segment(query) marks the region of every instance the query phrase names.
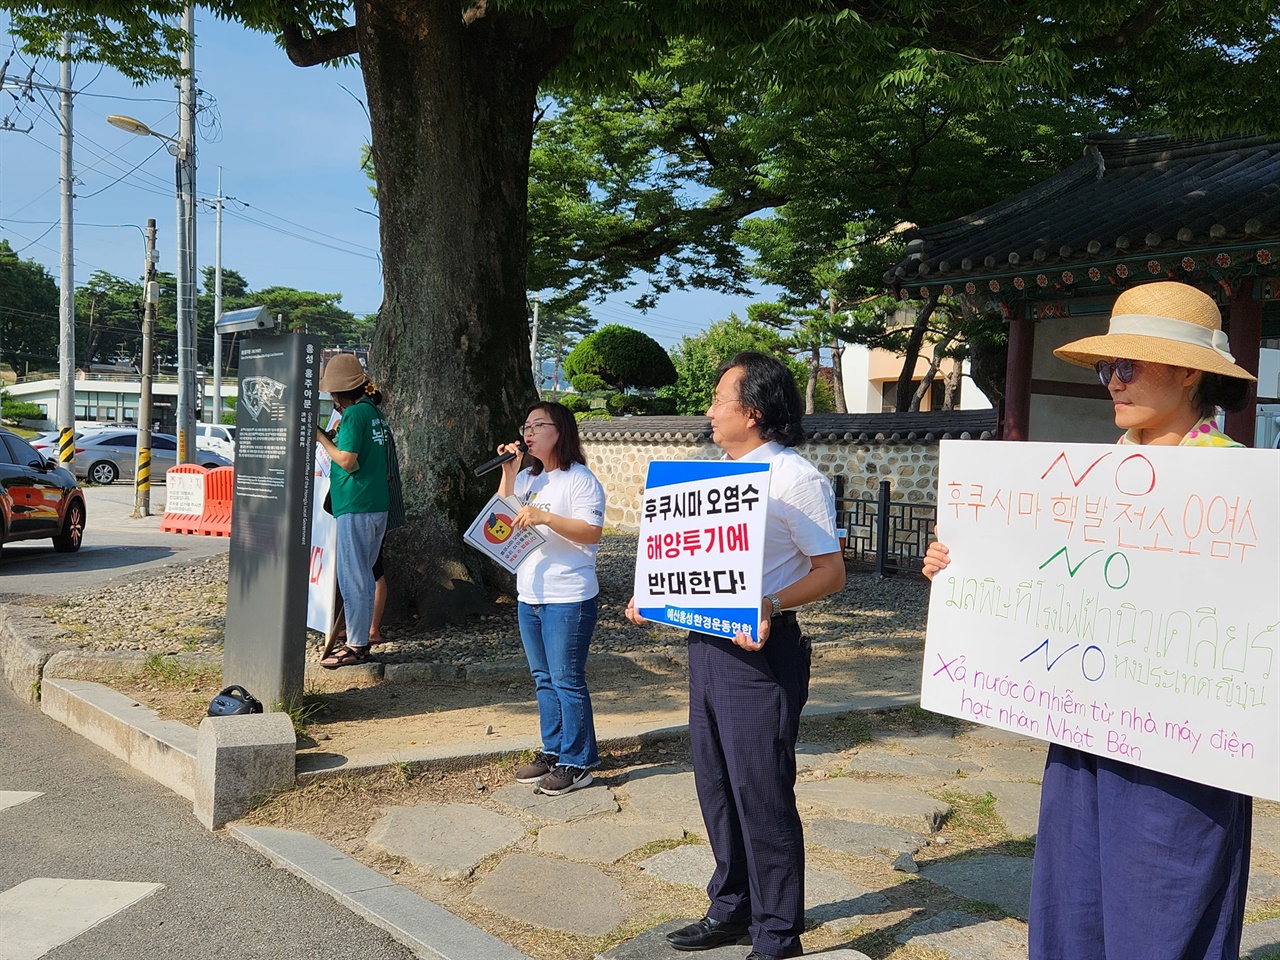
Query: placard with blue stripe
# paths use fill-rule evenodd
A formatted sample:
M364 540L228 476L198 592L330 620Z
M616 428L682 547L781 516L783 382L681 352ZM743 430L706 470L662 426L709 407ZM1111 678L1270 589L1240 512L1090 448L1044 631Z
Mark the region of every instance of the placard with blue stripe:
M768 463L724 461L651 461L643 495L634 590L637 612L650 621L731 638L740 632L757 639L762 590L762 572L770 474Z

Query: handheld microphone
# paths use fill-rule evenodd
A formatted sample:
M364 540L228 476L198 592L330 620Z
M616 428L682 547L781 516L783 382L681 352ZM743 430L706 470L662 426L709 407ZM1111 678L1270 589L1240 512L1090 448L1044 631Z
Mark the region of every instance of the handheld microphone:
M481 476L497 468L516 457L517 453L505 453L494 458L475 468L474 473L475 476ZM528 452L528 448L522 438L516 442L521 454Z

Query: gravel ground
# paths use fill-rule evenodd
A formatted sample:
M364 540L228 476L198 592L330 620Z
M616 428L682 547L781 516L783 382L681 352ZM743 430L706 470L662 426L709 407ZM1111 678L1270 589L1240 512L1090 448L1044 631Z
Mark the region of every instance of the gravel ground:
M137 650L157 653L220 648L224 630L228 562L225 556L142 580L67 596L46 608L46 613L68 631L67 641L87 650ZM886 637L923 639L929 584L916 574L877 579L867 570L850 567L845 590L809 606L801 616L805 631L814 641L850 641ZM386 642L376 649L383 662L440 662L460 664L498 660L520 655L515 602L501 602L493 614L444 628L428 629L413 621L383 625ZM610 534L603 539L596 566L601 585L601 616L591 645L596 652L661 651L684 642L684 633L659 626L637 627L624 620L623 611L632 591L636 537ZM323 638L309 632L309 656L317 657Z

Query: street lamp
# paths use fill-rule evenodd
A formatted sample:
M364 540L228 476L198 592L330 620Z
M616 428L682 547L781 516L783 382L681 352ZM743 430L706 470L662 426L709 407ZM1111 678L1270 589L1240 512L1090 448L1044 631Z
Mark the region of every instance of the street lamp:
M134 135L155 137L167 143L168 152L175 157L176 186L177 288L178 391L177 432L178 440L177 463L191 462L194 458L196 375L195 218L195 160L192 140L188 137L174 138L154 131L146 124L129 116L109 115L106 122Z

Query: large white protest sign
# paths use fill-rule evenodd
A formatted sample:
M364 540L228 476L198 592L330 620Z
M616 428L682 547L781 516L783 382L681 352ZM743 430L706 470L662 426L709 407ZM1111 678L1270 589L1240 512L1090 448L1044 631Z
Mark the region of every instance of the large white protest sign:
M762 587L763 555L770 475L768 464L727 461L656 461L649 463L640 528L634 587L636 610L648 620L730 638L742 631L757 639Z
M1041 738L1185 778L1271 799L1280 799L1280 457L1272 451L1113 445L942 441L939 468L938 539L949 547L952 561L932 585L921 702L928 709Z
M324 498L329 494L330 478L317 472L313 478L312 526L307 613L307 628L327 634L333 623L337 598L336 577L336 525L332 516L323 509Z
M330 491L331 458L317 441L315 451L315 466L313 472L312 526L307 615L307 628L327 634L333 625L337 601L336 572L336 526L333 516L323 509L323 505ZM332 435L341 420L341 413L336 408L331 414L326 430Z
M514 497L505 499L495 494L476 517L464 535L465 541L497 562L509 571L514 572L521 562L535 549L546 541L546 537L534 528L517 529L513 522L522 505Z

